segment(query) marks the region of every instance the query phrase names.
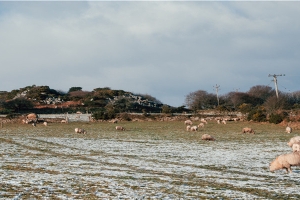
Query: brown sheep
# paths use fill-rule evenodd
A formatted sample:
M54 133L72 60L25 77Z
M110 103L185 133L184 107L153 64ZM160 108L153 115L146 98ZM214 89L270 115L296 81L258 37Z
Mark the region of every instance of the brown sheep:
M287 173L292 173L291 166L300 166L300 156L299 152L292 152L294 153L284 154L279 156L274 160L270 163L270 171L273 172L276 170L285 169Z
M255 134L255 131L251 128L246 127L242 129L242 133L250 133Z
M296 136L292 138L291 138L289 142L287 143L289 147L292 147L293 144L296 143L300 142L300 136Z
M116 126L116 128L115 126L116 130L125 131L125 128L121 126Z
M201 139L204 140L214 141L215 139L215 138L208 134L203 134L205 135L202 135Z

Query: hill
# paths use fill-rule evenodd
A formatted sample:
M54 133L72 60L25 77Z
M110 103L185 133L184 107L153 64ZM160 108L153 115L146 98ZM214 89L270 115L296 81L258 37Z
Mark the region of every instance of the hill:
M136 94L121 90L113 90L108 87L100 88L96 88L92 91L82 91L81 87L71 87L68 92L64 92L52 89L48 86L38 86L34 85L18 89L8 92L4 91L0 92L0 113L2 114L34 112L38 114L76 112L100 113L110 118L117 113L127 112L148 113L157 113L169 111L177 111L181 112L185 109L182 107L178 108L174 108L168 105L162 103L154 97L150 95Z

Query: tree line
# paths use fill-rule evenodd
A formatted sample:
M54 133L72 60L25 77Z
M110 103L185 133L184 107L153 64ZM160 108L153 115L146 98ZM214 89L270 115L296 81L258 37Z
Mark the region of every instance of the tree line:
M219 112L231 112L235 111L247 114L248 120L261 121L269 121L277 123L288 117L288 112L300 110L300 91L290 93L286 93L279 91L279 97L276 96L276 91L269 86L261 85L252 86L247 92L242 92L234 91L217 97L217 95L203 90L197 90L186 95L184 105L179 107L174 107L164 104L154 97L147 94L135 94L121 90L113 90L108 87L100 88L96 88L92 91L83 91L81 87L71 87L68 92L52 89L48 86L38 86L34 85L7 92L0 92L0 114L6 114L23 113L27 112L44 113L44 114L81 111L82 112L93 112L98 119L107 119L114 118L119 113L133 112L148 113L165 113L170 114L175 113L190 112L196 114L203 110L213 109ZM67 108L57 109L43 108L45 109L37 109L36 105L53 103L55 98L55 103L59 108L60 103L70 101L76 101L81 103L75 106L71 106ZM139 99L139 103L133 100L133 96ZM142 103L141 102L145 102L149 104Z
M222 95L218 99L216 94L209 93L203 90L199 90L188 94L185 99L185 103L189 109L195 112L202 110L211 109L215 109L219 111L226 111L230 112L235 111L241 112L248 115L248 120L261 121L271 120L277 123L288 117L288 113L287 112L291 110L298 110L300 107L300 91L289 93L279 92L278 98L276 95L276 91L269 86L261 85L257 85L252 87L246 92L237 92L239 91L232 92Z

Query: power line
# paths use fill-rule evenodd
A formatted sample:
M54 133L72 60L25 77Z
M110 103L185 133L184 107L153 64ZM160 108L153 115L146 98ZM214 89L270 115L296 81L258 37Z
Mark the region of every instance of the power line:
M274 75L269 74L268 77L272 77L271 76L274 78L275 88L277 98L278 100L278 89L277 80L277 76L285 76L285 74L279 74L281 75L272 74Z

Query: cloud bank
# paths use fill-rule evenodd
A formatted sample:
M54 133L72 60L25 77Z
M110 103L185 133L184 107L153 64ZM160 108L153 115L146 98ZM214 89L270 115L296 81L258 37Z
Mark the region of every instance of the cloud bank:
M299 42L300 28L298 21L300 14L300 2L180 2L174 1L160 2L156 1L150 2L96 2L82 1L84 2L0 2L0 39L1 90L8 91L31 85L47 85L51 88L66 91L71 87L79 86L88 91L101 87L108 87L137 93L150 94L166 104L177 106L183 105L187 94L199 90L204 90L213 94L215 84L220 85L220 93L224 94L231 91L247 91L254 85L269 85L273 87L272 79L269 74L286 74L286 76L278 78L279 90L285 92L298 91L299 75Z

